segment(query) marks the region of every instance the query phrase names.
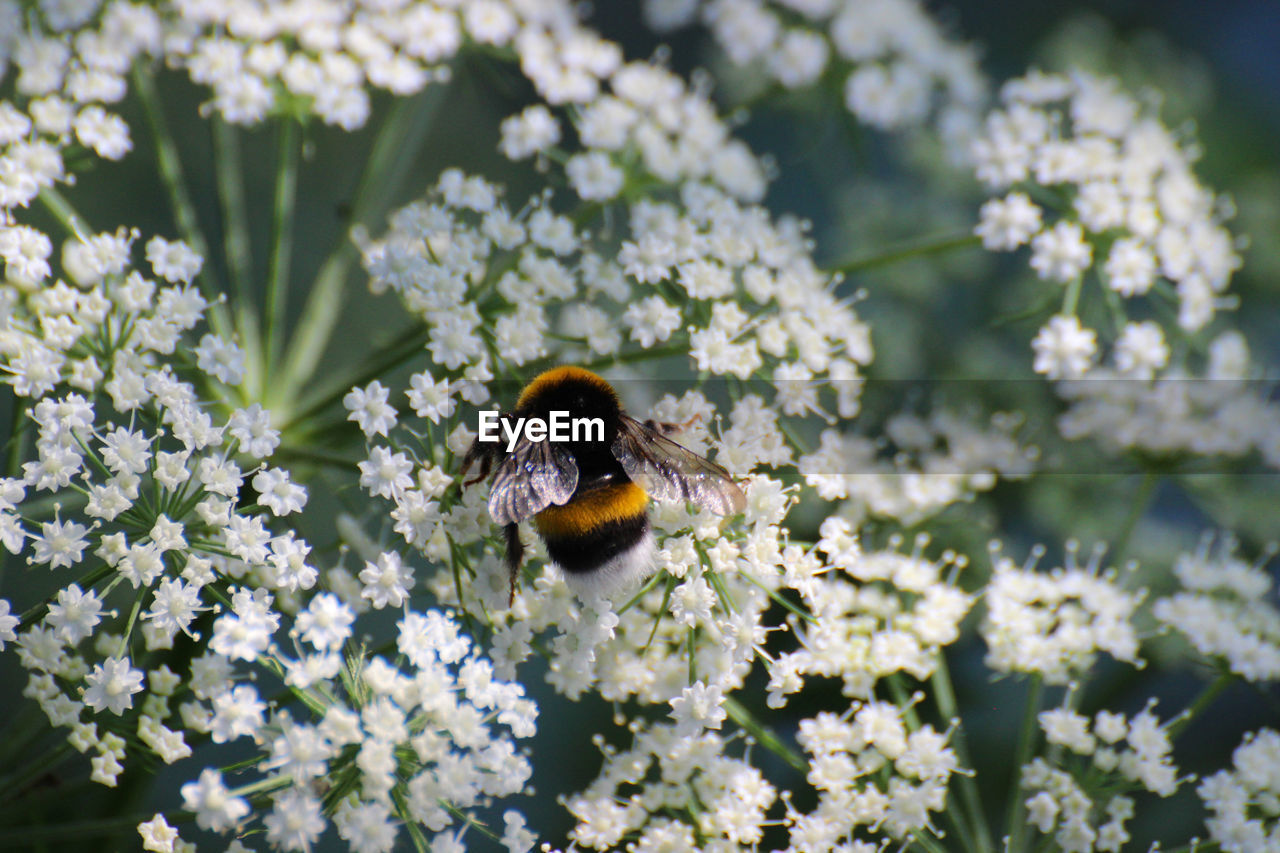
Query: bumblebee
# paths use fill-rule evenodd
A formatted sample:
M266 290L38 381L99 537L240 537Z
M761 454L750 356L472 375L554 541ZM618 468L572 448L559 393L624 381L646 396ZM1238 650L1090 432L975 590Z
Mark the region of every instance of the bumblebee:
M580 596L606 595L650 573L655 543L647 512L649 499L666 502L688 501L721 516L740 512L746 504L743 492L724 469L667 437L685 426L634 419L626 413L616 392L603 378L581 367L561 366L541 373L523 389L512 412L501 416L504 426L518 424L508 444L478 437L462 459L462 478L478 462L479 475L462 483L464 488L487 478L494 471L487 508L494 522L503 526L512 598L523 551L517 525L530 518L551 559L572 587ZM576 420L598 421L604 428L585 438L576 432L566 441L538 440L519 434L519 424L541 420L542 424L567 412Z

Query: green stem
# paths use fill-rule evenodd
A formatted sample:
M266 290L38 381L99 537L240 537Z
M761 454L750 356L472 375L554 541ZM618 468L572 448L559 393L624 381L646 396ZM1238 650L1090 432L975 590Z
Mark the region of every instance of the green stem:
M917 830L912 833L911 837L913 841L932 853L947 853L947 848L942 845L939 840L927 835L925 831Z
M922 724L911 695L907 690L901 673L893 673L882 679L880 683L886 686L895 704L901 710L909 731L914 732L920 730ZM976 843L962 810L957 808L949 796L946 803L946 816L959 837L963 849L967 851L976 851Z
M284 334L285 318L292 253L294 212L296 199L298 166L300 153L298 124L287 116L279 127L276 180L273 209L272 246L268 275L264 315L266 362L269 372L274 372ZM266 380L270 388L271 376Z
M133 69L132 80L142 106L146 122L156 147L157 165L180 236L189 247L203 258L208 258L208 246L199 225L195 207L188 193L177 145L165 119L152 72L141 63L136 63ZM218 335L226 336L230 331L230 322L225 305L219 300L206 265L199 277L204 297L209 301L209 324Z
M353 372L345 374L314 395L310 396L299 403L299 408L282 427L282 432L305 423L342 399L353 387L364 384L398 366L422 351L427 338L426 330L419 324L415 324L375 352L366 357L364 365Z
M1065 291L1062 310L1062 314L1068 316L1073 316L1077 313L1078 304L1083 285L1083 274L1074 278L1068 285Z
M847 275L897 263L915 258L944 253L960 249L973 248L981 246L981 238L969 231L958 235L954 234L931 237L906 243L875 254L845 262L831 268L831 272L839 272Z
M232 125L214 115L211 125L217 189L221 210L222 229L224 234L223 250L228 268L240 345L245 350L247 369L246 384L255 399L261 399L265 378L265 370L259 337L260 331L252 297L252 248L248 226L249 221L243 182L244 167L241 153L239 131Z
M962 768L973 770L973 765L967 742L967 737L959 712L958 705L945 656L939 649L937 660L931 680L935 701L944 723L956 722L950 741ZM962 803L974 832L977 849L983 851L994 851L994 845L977 785L971 774L957 774L957 784Z
M224 252L234 295L238 301L249 300L252 278L252 250L248 227L248 214L243 185L243 162L238 131L234 126L214 116L212 123L212 143L214 151L217 190L221 207L224 235Z
M11 406L10 426L5 467L5 475L9 477L16 477L21 468L26 452L26 441L29 422L26 418L26 409L20 402L16 395L10 390L6 395Z
M429 841L423 832L421 825L412 818L413 811L409 807L407 800L402 789L394 788L391 795L396 806L395 812L404 822L415 850L419 853L425 853L430 847Z
M278 457L280 464L303 464L317 467L334 469L346 473L351 473L360 460L345 457L334 453L329 453L300 444L296 446L287 443L281 445L273 456Z
M1193 843L1166 849L1160 847L1161 853L1218 853L1222 848L1218 842L1210 840L1201 840Z
M15 717L6 724L3 737L0 737L0 767L7 767L12 759L33 742L38 734L46 729L47 719L34 702L27 702L20 705Z
M134 86L139 96L148 126L154 139L159 170L175 219L179 233L192 249L203 257L207 255L207 246L199 227L194 205L188 194L176 143L169 130L160 105L153 75L150 70L141 64L135 64L132 75Z
M125 658L128 650L128 645L131 633L137 621L143 601L146 596L146 590L142 590L136 595L121 637L116 657Z
M599 357L583 363L582 366L591 369L599 369L615 365L640 362L678 356L689 356L689 345L685 343L639 350L626 353Z
M434 83L416 97L398 100L379 132L355 196L351 219L354 224L367 226L385 214L410 168L417 158L437 110L443 100L445 87ZM288 407L292 407L293 395L313 374L341 315L345 288L351 268L357 257L356 248L344 238L324 262L309 293L280 372L280 390Z
M1235 682L1237 677L1228 670L1219 674L1215 680L1206 686L1187 709L1167 726L1167 734L1171 741L1177 738L1191 722L1212 704L1225 689Z
M68 232L82 241L86 241L93 235L87 223L79 216L66 198L56 189L52 187L45 187L39 190L38 197L44 206Z
M0 802L10 799L21 792L35 780L50 772L63 759L74 752L73 747L64 740L51 746L34 759L26 762L23 769L0 781Z
M106 836L149 820L155 815L151 812L94 820L68 822L64 820L43 825L3 830L0 834L0 848L20 848L30 850L36 845L54 842L66 842L82 845L85 840ZM174 815L166 815L169 820L175 820Z
M723 706L730 718L765 748L781 758L793 768L802 773L806 773L809 767L806 757L792 749L769 728L756 718L752 713L733 697L724 697Z
M1038 715L1040 710L1043 685L1042 678L1038 675L1032 675L1014 760L1014 773L1009 794L1007 823L1009 832L1006 842L1006 851L1017 853L1025 849L1026 811L1023 803L1021 778L1023 767L1029 762L1038 732Z
M1113 542L1112 563L1118 563L1124 558L1129 548L1131 538L1140 520L1147 510L1154 495L1161 475L1147 469L1143 474L1135 494L1130 502L1128 512Z

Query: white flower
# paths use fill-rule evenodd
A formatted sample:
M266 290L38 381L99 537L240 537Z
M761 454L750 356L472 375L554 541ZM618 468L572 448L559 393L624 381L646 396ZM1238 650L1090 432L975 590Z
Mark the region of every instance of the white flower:
M218 680L218 687L222 690L212 698L212 716L209 722L210 738L216 744L228 742L241 737L252 737L263 727L265 707L253 685L241 684L225 690L225 675Z
M245 352L235 344L212 334L205 334L194 350L197 360L197 366L211 376L225 383L233 385L240 383L244 377L245 367Z
M287 471L279 468L266 468L255 475L251 483L258 495L260 504L267 507L276 517L302 511L307 501L307 492L305 488L292 482Z
M449 418L453 413L456 404L450 394L450 382L446 379L435 382L427 370L410 376L410 388L406 393L415 414L434 423L439 423L442 418Z
M0 598L0 652L8 644L14 642L17 638L16 629L20 620L11 614L11 606L8 600Z
M30 561L34 564L47 563L51 569L73 566L81 560L84 549L90 545L85 535L89 529L75 521L42 522L40 535L32 535L33 551Z
M338 650L352 633L351 627L356 615L334 595L330 593L321 593L313 598L306 609L299 613L296 626L303 639L322 651Z
M1157 271L1156 257L1153 251L1138 238L1123 238L1114 243L1106 261L1105 268L1109 286L1114 290L1127 297L1146 293L1154 283Z
M169 242L158 236L154 236L145 245L146 257L156 275L170 282L190 283L202 269L203 259L182 241Z
M244 587L232 594L233 612L221 615L214 623L214 635L210 642L210 648L217 653L233 659L252 661L268 649L273 635L279 624L280 614L270 610L271 597L262 588L252 592Z
M138 824L137 828L143 843L143 849L152 853L174 853L174 843L179 840L177 830L168 825L163 815L158 813L149 821L145 821Z
M49 258L52 252L52 244L48 237L39 231L24 225L18 225L0 229L0 258L4 261L6 274L17 282L30 285L43 281L50 273Z
M360 573L359 578L363 586L361 596L370 601L375 609L381 609L388 606L398 607L404 603L414 583L412 568L403 563L399 555L393 552L382 552L376 562L366 562L365 567Z
M679 696L671 700L671 716L677 722L676 731L686 736L698 733L704 728L719 729L728 715L723 706L723 697L721 689L718 685L709 685L699 680L694 684L684 688Z
M571 185L583 201L603 201L616 197L623 187L625 174L604 151L592 151L572 156L566 165L565 170Z
M1165 341L1163 332L1159 325L1151 320L1126 324L1115 344L1113 355L1116 367L1121 373L1140 378L1150 378L1169 361L1169 349Z
M93 670L85 677L84 702L96 711L108 710L117 715L121 714L133 704L132 696L142 690L144 675L142 671L133 668L127 659L114 657L94 666Z
M984 247L993 251L1008 251L1024 244L1041 229L1041 209L1024 193L1018 192L1001 199L992 199L983 204L980 213L980 222L974 232L982 238Z
M186 633L189 626L199 611L209 609L200 607L199 587L182 579L163 578L156 588L151 607L142 617L153 625L156 631L165 636L172 637L179 631Z
M505 828L501 841L508 853L527 853L532 850L538 837L527 828L525 818L520 813L513 810L508 810L502 814Z
M68 645L74 646L84 639L92 635L93 629L100 621L102 605L100 600L92 590L86 593L77 584L73 583L58 592L56 602L50 604L45 620Z
M275 571L274 578L264 579L266 585L292 592L313 587L318 577L317 569L305 561L311 549L305 541L297 538L294 531L290 530L283 535L272 538L270 562Z
M819 78L827 65L830 52L827 41L818 34L799 29L788 30L777 46L767 57L770 71L786 88L796 88L811 84Z
M270 455L280 443L280 433L270 428L270 412L257 402L245 408L236 410L228 420L228 433L240 443L240 449L254 458L261 459Z
M377 446L372 448L368 460L356 464L361 473L360 485L374 495L393 499L406 489L412 488L413 484L412 476L413 464L403 452L392 453L385 447Z
M513 160L520 160L544 151L559 142L561 132L557 121L545 105L536 104L526 108L519 114L503 121L501 127L501 140L500 147L504 155Z
M1091 366L1096 349L1096 337L1094 331L1082 327L1076 316L1056 315L1038 333L1032 344L1035 353L1034 370L1052 379L1075 378L1083 375Z
M106 159L115 160L122 158L132 147L127 124L118 116L108 113L99 106L93 105L85 108L76 116L74 123L75 133L80 142Z
M1043 231L1032 240L1032 255L1031 264L1041 278L1061 282L1068 282L1080 275L1090 265L1092 258L1092 246L1085 241L1083 231L1075 222L1059 221L1053 228Z
M397 420L396 409L388 403L389 390L376 380L364 388L353 388L343 399L343 405L350 413L347 419L356 422L367 437L378 435L386 436L390 428L394 426Z
M222 779L221 773L213 768L206 768L201 771L198 781L184 784L180 790L186 809L194 813L197 825L203 829L222 832L233 829L239 822L250 814L249 802L242 797L231 796Z
M667 340L680 325L681 319L679 310L665 302L660 296L654 295L629 305L623 315L623 322L630 330L630 338L645 348L651 348L655 343Z

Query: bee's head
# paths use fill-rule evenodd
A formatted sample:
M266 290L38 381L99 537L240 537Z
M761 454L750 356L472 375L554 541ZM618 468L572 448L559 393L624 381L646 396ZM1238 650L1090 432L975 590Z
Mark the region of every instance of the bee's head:
M621 411L620 402L614 389L603 379L594 373L583 368L568 366L562 366L544 372L529 383L520 395L516 408L543 416L552 411L568 411L572 417L598 417L609 419L616 417Z

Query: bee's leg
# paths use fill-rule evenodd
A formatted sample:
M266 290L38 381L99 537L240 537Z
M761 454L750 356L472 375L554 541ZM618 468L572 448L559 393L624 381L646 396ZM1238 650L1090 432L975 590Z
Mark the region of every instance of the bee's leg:
M488 447L483 444L477 439L472 444L463 458L459 476L464 477L472 465L479 461L479 475L471 480L464 480L462 484L464 488L485 479L489 474L493 460L493 456Z
M664 436L675 434L682 432L701 421L703 416L696 414L683 423L675 423L661 422L650 419L644 422L646 426Z
M505 560L509 572L510 586L508 606L512 606L514 599L514 591L519 569L523 555L523 546L519 535L518 524L512 523L504 526L504 533L506 545Z

